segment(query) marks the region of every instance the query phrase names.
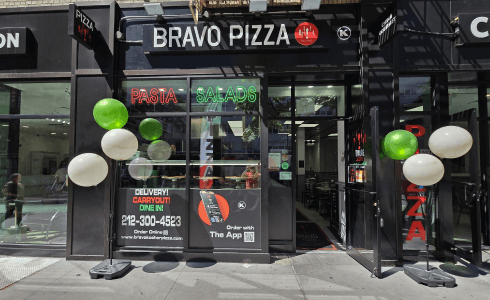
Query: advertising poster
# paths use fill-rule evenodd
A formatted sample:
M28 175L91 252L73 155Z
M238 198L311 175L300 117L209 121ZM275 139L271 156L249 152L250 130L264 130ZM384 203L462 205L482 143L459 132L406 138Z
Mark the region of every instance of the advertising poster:
M116 201L116 241L118 246L144 246L175 247L180 248L184 247L184 242L187 220L184 220L185 212L185 190L178 190L155 188L141 188L137 189L120 189Z
M281 160L281 153L269 153L269 160L268 158L269 166L269 172L274 171L278 171L280 170Z
M240 249L260 249L261 229L261 212L260 189L248 189L243 190L192 190L191 194L192 198L192 208L191 215L189 245L192 248L217 248Z

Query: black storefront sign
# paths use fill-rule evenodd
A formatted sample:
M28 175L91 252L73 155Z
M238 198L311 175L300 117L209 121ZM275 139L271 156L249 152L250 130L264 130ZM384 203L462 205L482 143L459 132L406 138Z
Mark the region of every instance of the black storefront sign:
M456 46L471 45L486 44L490 43L490 12L486 13L480 13L476 14L472 13L464 13L458 15L459 30L459 34L456 40Z
M397 8L393 8L387 10L382 16L380 20L377 34L378 45L380 48L392 40L398 32L397 29L398 22L397 17Z
M117 197L116 228L117 237L116 238L117 246L153 246L175 248L183 248L186 231L187 220L185 220L185 202L186 194L185 190L178 190L155 188L143 188L139 189L120 189Z
M28 54L29 49L28 48L28 44L27 39L28 29L25 27L21 27L19 28L0 28L0 55L23 55Z
M68 31L68 35L76 40L87 48L92 50L96 44L96 35L97 31L95 26L95 22L91 19L82 11L74 4L69 4L69 12Z
M195 51L233 51L256 50L286 50L290 49L301 50L315 50L327 51L329 45L328 40L333 31L329 29L326 21L297 21L284 20L280 21L260 22L240 22L236 21L199 23L197 26L193 23L182 23L159 25L143 25L143 51L147 53L156 53L161 52L165 53L182 51L186 52Z

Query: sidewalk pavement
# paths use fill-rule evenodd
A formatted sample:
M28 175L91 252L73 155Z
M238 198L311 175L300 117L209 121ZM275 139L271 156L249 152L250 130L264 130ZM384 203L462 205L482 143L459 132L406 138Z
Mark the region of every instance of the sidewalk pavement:
M403 268L384 270L385 279L372 278L370 272L361 266L343 251L330 251L326 253L310 253L290 255L274 255L271 264L204 263L191 262L153 262L133 261L134 268L121 278L112 280L98 279L90 279L89 270L99 262L68 261L63 260L45 269L23 279L0 292L0 299L34 299L39 300L76 299L164 299L168 300L183 299L215 300L220 299L297 299L362 300L421 299L489 299L490 289L490 257L490 251L486 250L484 257L484 267L478 269L471 265L469 267L459 264L458 270L465 276L455 276L457 285L455 288L431 288L416 283L404 274ZM441 265L434 261L431 265Z

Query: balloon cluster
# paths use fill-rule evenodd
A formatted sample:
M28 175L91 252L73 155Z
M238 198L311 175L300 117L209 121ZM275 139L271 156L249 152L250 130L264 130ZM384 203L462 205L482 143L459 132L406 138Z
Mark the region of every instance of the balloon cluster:
M107 98L97 102L93 110L93 115L97 124L103 128L109 130L103 137L101 141L101 147L104 153L110 158L116 160L127 160L131 158L136 154L139 145L137 137L130 131L122 128L127 123L129 115L127 110L123 103L115 99ZM68 167L68 175L75 184L86 187L95 186L102 182L107 177L108 171L108 165L104 158L94 153L85 153L75 157L70 163ZM160 140L156 141L163 133L163 129L161 124L158 120L151 118L147 118L140 122L139 129L141 136L145 139L153 142L148 148L148 154L151 159L156 160L167 160L171 154L171 149L168 143ZM150 161L143 157L139 157L132 160L127 168L129 173L135 180L145 180L150 177L153 167Z
M466 130L460 127L454 126L446 126L435 131L429 138L429 147L433 154L437 155L438 157L428 154L418 154L414 155L418 147L417 139L411 132L403 130L397 130L389 133L382 141L382 148L385 155L396 160L406 160L403 166L403 172L407 180L417 185L424 186L432 185L440 181L444 175L444 166L439 158L456 158L464 155L471 149L473 142L471 134Z

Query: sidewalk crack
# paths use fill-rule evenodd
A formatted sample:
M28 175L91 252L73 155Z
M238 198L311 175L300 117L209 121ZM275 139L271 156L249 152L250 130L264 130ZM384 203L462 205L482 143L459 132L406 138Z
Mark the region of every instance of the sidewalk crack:
M178 280L186 267L186 264L184 264L184 266L179 274L172 285L168 292L165 296L164 300L166 300L171 291Z
M288 254L288 259L290 263L296 279L298 283L300 290L302 293L305 300L307 300L308 299L304 290L302 286L299 278L296 272L293 264L289 255Z

